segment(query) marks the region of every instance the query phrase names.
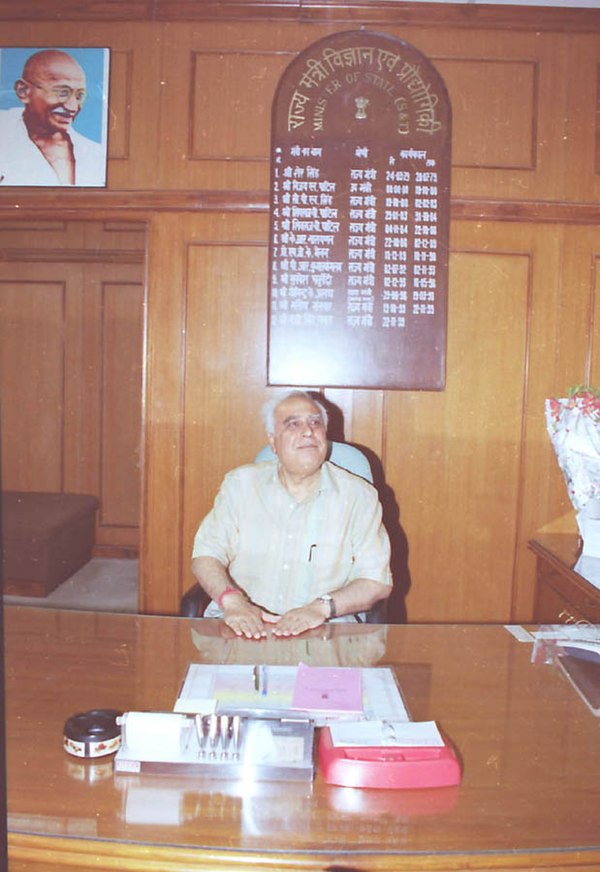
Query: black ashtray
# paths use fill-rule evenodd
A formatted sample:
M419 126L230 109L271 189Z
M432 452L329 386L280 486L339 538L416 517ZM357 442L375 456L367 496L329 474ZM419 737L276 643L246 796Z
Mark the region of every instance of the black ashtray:
M73 715L66 720L64 727L64 748L68 753L78 757L95 758L108 755L117 751L121 743L121 729L117 721L123 712L109 709L95 709Z

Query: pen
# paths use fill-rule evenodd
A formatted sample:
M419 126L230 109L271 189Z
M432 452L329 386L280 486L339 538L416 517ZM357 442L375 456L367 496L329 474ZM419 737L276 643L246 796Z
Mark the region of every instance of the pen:
M233 753L234 758L239 758L240 741L241 721L241 717L237 714L233 716L232 723L232 731Z
M261 692L262 696L266 696L268 689L268 675L267 666L263 665L261 668Z
M209 721L209 736L210 756L214 757L216 753L215 750L217 739L218 719L216 714L211 714Z
M256 664L253 668L254 686L255 691L258 692L260 688L260 675L259 668Z

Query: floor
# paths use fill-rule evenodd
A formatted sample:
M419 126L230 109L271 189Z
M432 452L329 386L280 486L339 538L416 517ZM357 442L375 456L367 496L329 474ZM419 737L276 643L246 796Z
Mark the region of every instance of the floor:
M8 595L3 596L4 603L53 608L132 613L138 612L138 560L132 560L101 558L94 558L71 577L60 585L46 597L23 597Z

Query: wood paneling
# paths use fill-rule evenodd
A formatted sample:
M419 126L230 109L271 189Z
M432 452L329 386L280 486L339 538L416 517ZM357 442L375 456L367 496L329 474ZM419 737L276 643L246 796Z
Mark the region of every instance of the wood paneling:
M521 252L457 252L452 255L449 322L448 377L445 392L417 397L406 393L389 398L388 431L401 434L397 448L388 442L384 463L387 479L394 483L402 523L409 541L412 584L408 609L410 619L471 620L475 614L482 619L509 619L511 590L506 580L511 579L518 513L521 429L530 286L530 259ZM492 573L487 556L494 554Z
M598 14L594 9L550 7L541 10L534 6L517 7L502 5L466 5L459 3L404 2L397 0L391 9L389 0L300 0L201 0L118 0L80 0L75 4L70 0L25 0L18 4L5 0L0 0L0 21L83 21L97 23L103 21L198 21L223 20L231 22L262 19L319 20L338 22L408 23L423 23L430 27L459 27L467 30L488 27L513 31L517 29L539 31L556 29L571 32L590 30L598 26Z
M566 74L565 39L557 34L545 34L541 39L535 34L516 31L510 35L491 30L479 32L477 39L464 32L417 31L411 36L432 59L447 82L453 110L454 135L458 150L453 156L452 192L454 196L467 197L487 196L506 200L539 199L561 199L565 180L564 121L566 112L565 79Z
M567 37L555 34L481 32L475 41L468 32L395 26L392 22L386 31L412 44L429 57L446 81L453 109L453 194L460 196L487 196L517 199L562 197L572 168L565 156ZM169 24L165 58L166 82L179 81L180 99L172 100L170 87L165 88L162 119L168 134L163 141L160 178L162 187L268 187L269 114L278 78L297 52L332 31L330 27L250 23L237 33L214 22L198 28Z
M570 227L565 229L564 244L564 260L560 309L558 315L560 327L560 339L556 349L556 367L557 389L561 381L569 386L584 382L591 384L600 384L600 340L599 336L600 314L600 236L597 226L589 227Z
M184 570L190 559L182 548L182 518L181 514L183 469L183 423L182 388L185 332L185 242L187 227L186 216L169 215L151 224L148 240L148 292L145 405L144 422L144 489L140 557L140 606L143 611L161 613L176 612Z
M264 281L267 264L267 253L265 245L192 245L188 251L187 272L187 290L185 408L185 426L184 553L191 554L192 538L201 519L211 507L222 478L222 471L251 461L266 440L260 418L260 403L268 397L264 388L266 332Z
M59 277L42 281L10 280L3 269L0 280L0 375L2 387L2 487L8 490L61 490L63 477L62 437L63 431L62 409L65 389L65 284Z
M192 116L190 120L190 158L194 160L223 159L223 144L227 143L228 159L263 161L268 160L270 139L270 101L252 99L257 93L272 94L285 67L294 55L271 52L231 52L193 52L191 56L191 92ZM228 111L223 113L223 93L231 95Z
M226 220L216 217L171 219L160 228L161 238L171 240L171 260L166 264L171 285L164 285L153 269L150 254L148 389L146 427L147 434L145 466L146 492L143 546L153 570L145 579L143 608L164 613L176 609L179 595L192 581L190 569L192 539L201 518L210 508L223 474L232 467L251 460L264 442L259 412L266 395L266 316L267 218L236 216ZM170 299L168 289L174 282L186 290L182 297ZM154 402L154 390L164 399L159 403Z
M139 538L141 475L140 471L144 308L144 234L139 228L123 237L121 231L86 222L61 226L28 225L21 229L0 228L0 249L11 257L0 261L1 380L3 413L3 488L17 490L70 491L97 495L101 502L96 534L96 550L137 553Z
M509 60L505 59L487 60L473 58L465 60L442 59L438 64L449 91L453 95L454 121L452 145L453 165L462 169L486 168L534 171L537 146L538 87L538 69L535 61Z
M447 82L453 107L452 221L448 339L448 387L442 394L324 389L325 397L340 408L345 438L364 446L379 463L394 529L412 584L407 597L408 620L528 620L533 606L534 561L525 544L537 528L569 508L566 490L544 426L543 401L573 384L600 379L598 235L600 180L598 105L600 13L589 10L544 10L438 4L309 2L203 3L163 0L153 3L43 3L0 3L4 45L98 45L112 50L108 190L100 191L0 190L0 214L18 224L19 215L48 220L43 248L60 250L61 220L79 216L148 223L146 380L144 396L142 598L145 611L174 612L181 592L190 582L190 539L226 470L251 458L265 440L257 413L265 397L270 104L282 69L300 51L329 33L365 26L399 36L429 57ZM81 290L66 297L62 339L45 324L38 327L56 370L62 345L66 418L78 424L64 430L64 480L75 490L100 476L100 412L109 423L117 457L125 456L117 421L134 394L108 400L118 378L107 370L106 393L93 386L104 335L124 367L132 364L119 323L102 332L109 314L129 305L115 288L140 282L141 265L121 261L137 244L125 245L109 265L70 263ZM110 516L126 528L134 514L125 480L113 483ZM12 268L14 244L6 242L4 269ZM40 262L25 280L31 289L40 280ZM60 283L65 277L46 270L43 282ZM110 292L103 299L91 289L95 281ZM55 386L43 402L58 402Z
M391 530L396 539L407 536L412 586L407 599L409 620L509 620L515 609L525 618L533 600L533 573L526 542L534 529L562 508L562 486L543 421L543 399L556 390L555 355L559 333L560 260L565 234L559 227L463 223L456 224L452 243L447 390L439 394L399 392L325 390L325 397L342 410L345 438L363 445L381 460L386 490L399 507L399 526ZM210 507L223 474L233 466L250 460L264 440L257 411L266 396L264 334L266 321L265 250L252 218L206 219L181 224L177 247L186 293L185 310L178 309L177 346L185 357L184 398L172 397L174 415L184 417L177 481L179 497L172 496L172 480L165 512L175 511L183 534L178 540L172 515L173 538L159 546L147 545L179 564L178 592L190 584L189 559L192 538L199 520ZM161 611L176 608L176 594L162 587ZM181 437L174 418L173 434ZM147 462L157 464L158 453Z
M141 412L143 341L144 324L143 319L144 289L140 283L129 284L105 282L102 288L102 362L101 485L102 501L101 526L139 528L141 484Z
M563 198L571 201L600 202L600 41L597 34L590 33L586 35L579 34L568 40L568 67L566 84L567 92L567 110L565 116L565 132L566 168Z
M119 160L129 160L131 156L130 135L131 130L130 119L132 104L132 79L134 54L132 50L126 51L112 49L110 57L110 83L109 88L110 104L109 127L109 142L108 155L112 162Z

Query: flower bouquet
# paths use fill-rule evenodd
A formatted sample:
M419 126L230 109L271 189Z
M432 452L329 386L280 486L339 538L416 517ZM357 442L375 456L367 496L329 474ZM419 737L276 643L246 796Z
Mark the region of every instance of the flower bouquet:
M567 398L547 399L545 405L547 429L566 483L569 496L577 514L577 520L583 544L582 554L600 558L600 390L580 386L569 390Z

